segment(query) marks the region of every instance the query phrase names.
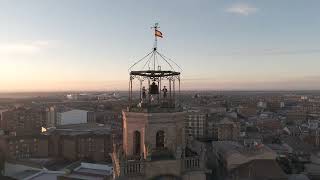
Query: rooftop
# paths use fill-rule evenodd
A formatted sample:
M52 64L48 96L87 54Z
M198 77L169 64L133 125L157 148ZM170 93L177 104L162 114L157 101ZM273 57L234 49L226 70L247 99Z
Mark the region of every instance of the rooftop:
M41 171L37 173L26 178L23 179L26 180L57 180L57 177L62 175L66 173L62 171Z
M104 177L96 176L87 175L83 174L71 173L72 174L64 175L64 177L77 179L82 180L102 180L106 179Z
M113 166L111 165L104 164L100 164L86 163L82 162L78 167L74 169L75 172L79 172L92 174L105 175L111 175L113 170Z
M303 140L299 138L301 137L295 136L288 136L284 138L283 139L283 143L288 145L294 150L292 151L298 152L311 153L314 149L314 147L313 146L302 141Z
M13 175L11 177L15 179L24 179L28 177L36 174L40 172L39 170L27 170L20 172Z
M99 164L87 163L81 162L78 166L72 169L70 174L64 175L64 177L80 179L91 180L104 180L106 176L111 176L113 171L113 166L111 165L103 164Z
M111 129L110 126L107 126L103 124L93 123L84 123L80 124L62 125L56 128L50 129L46 132L48 134L57 133L61 135L69 135L73 136L80 135L92 134L99 135L109 134L111 133Z
M127 111L131 112L135 112L152 113L169 113L178 112L182 112L183 110L182 108L172 107L166 107L154 106L151 106L147 107L132 107Z
M234 173L235 171L239 179L245 178L252 179L258 179L256 180L265 179L287 179L287 176L282 170L275 160L253 160L251 161L241 165L233 170Z
M276 157L276 153L272 150L266 146L262 144L249 148L242 145L237 142L229 141L215 141L217 142L212 142L213 148L227 161L227 165L229 169L232 169L236 167L241 164L257 159L265 159L274 160Z

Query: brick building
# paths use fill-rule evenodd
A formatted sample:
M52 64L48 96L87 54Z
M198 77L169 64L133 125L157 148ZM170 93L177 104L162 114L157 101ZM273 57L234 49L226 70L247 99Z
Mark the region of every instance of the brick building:
M21 108L16 108L2 112L1 115L1 122L0 124L2 129L9 133L10 135L19 136L38 134L41 132L41 128L45 119L43 111L39 107L38 109L32 108L25 108L19 107Z
M211 114L208 118L206 126L205 125L206 131L206 136L207 138L221 141L222 140L236 140L239 138L240 134L240 123L235 120L234 118L228 117L227 118L225 114Z
M237 112L243 116L245 117L249 117L256 116L258 111L257 107L255 106L240 106L237 108Z
M48 157L48 136L42 135L26 135L24 136L1 136L0 139L0 149L5 153L7 158L10 159L36 158L35 157L41 158Z
M98 123L105 124L105 125L110 127L115 141L119 142L121 141L122 143L122 125L123 127L122 118L122 113L117 111L113 111L109 110L111 111L100 111L96 112L96 122Z
M294 109L287 111L286 116L288 122L292 122L296 124L300 124L305 121L307 120L307 112L305 110L297 109Z
M231 140L236 140L239 138L240 134L240 124L237 122L235 122L228 118L223 118L219 123L215 124L214 129L214 137L216 137L216 139L220 141Z
M257 122L257 128L258 126L261 131L274 131L282 129L282 124L280 120L275 118L267 118L265 119L259 119Z
M84 159L96 161L104 161L109 158L109 153L113 152L112 151L112 142L110 134L108 135L107 135L82 134L84 135L66 136L62 136L59 140L61 141L60 146L61 144L61 155L66 159L73 160L77 160Z
M64 126L60 126L55 131L50 132L49 145L49 155L52 157L62 157L69 160L82 160L80 159L95 161L102 161L109 160L110 156L109 155L112 151L113 138L109 128L103 126L101 127L95 124L79 124L81 125Z

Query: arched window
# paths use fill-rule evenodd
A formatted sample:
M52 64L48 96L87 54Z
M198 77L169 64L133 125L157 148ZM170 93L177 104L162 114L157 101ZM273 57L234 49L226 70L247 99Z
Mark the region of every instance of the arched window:
M141 135L139 131L135 131L133 137L133 152L135 155L139 155L141 151L140 152L141 142Z
M161 130L157 132L156 135L156 148L164 148L164 143L165 135L164 131Z

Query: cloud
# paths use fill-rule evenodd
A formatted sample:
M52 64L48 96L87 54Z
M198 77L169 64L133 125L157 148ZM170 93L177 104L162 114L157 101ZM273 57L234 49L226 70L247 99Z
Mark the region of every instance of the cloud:
M38 41L23 42L7 43L0 43L0 54L14 55L19 54L33 54L38 53L45 49L49 47L52 43L51 41L47 41L42 40Z
M258 9L255 7L249 4L243 3L235 3L237 4L232 4L230 7L226 8L226 12L240 15L247 16L256 12L257 12Z

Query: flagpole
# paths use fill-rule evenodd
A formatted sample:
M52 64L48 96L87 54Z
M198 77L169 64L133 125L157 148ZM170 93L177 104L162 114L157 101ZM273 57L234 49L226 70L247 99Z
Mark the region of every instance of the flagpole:
M158 23L155 23L154 28L153 26L154 30L154 38L155 36L154 47L153 51L154 53L154 61L153 59L154 70L156 70L155 67L155 57L157 49L157 38L156 34L158 27L159 29Z
M157 38L156 34L158 27L158 23L155 23L154 28L153 26L154 30L155 41L154 46L154 51L158 50L157 49Z
M155 24L155 30L154 34L155 38L154 51L154 71L155 69L155 59L157 48L157 38L156 33L157 27Z

